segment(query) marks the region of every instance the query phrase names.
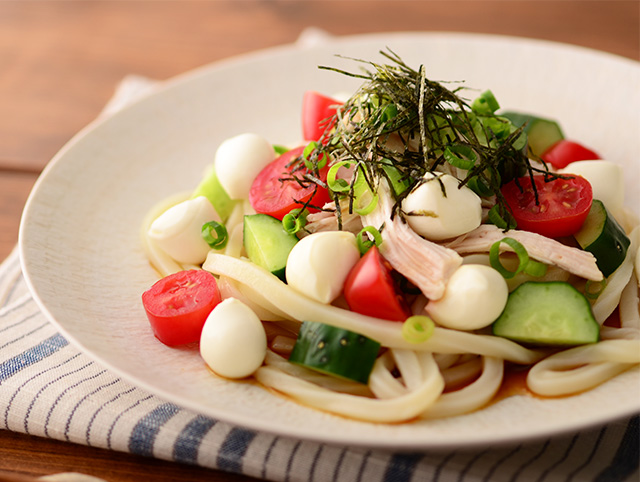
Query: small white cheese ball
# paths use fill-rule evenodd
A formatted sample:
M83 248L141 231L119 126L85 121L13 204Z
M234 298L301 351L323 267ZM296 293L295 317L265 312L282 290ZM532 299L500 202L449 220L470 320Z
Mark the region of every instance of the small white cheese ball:
M293 248L289 254L286 267L286 278L288 285L297 291L323 303L330 303L341 294L344 283L349 273L360 258L355 235L345 231L326 231L312 234L301 239Z
M220 218L210 201L205 196L200 196L180 203L170 208L153 221L148 232L148 236L155 241L160 248L175 260L181 263L198 264L204 262L209 251L210 247L202 237L202 226L206 223L212 221L220 222Z
M429 316L437 323L443 327L460 330L476 330L487 326L494 322L502 312L506 304L508 296L508 290L507 283L499 272L489 266L469 264L460 267L456 270L448 282L444 296L438 300L429 302L425 308Z
M428 180L412 191L402 202L402 209L407 215L407 221L414 231L427 239L436 241L450 238L470 232L481 224L482 217L481 198L466 186L460 187L459 180L448 174L437 174L446 191L446 198L443 194L442 186L433 173L428 173L423 177Z
M573 174L584 177L591 185L593 193L593 198L602 201L606 208L610 211L612 215L618 219L622 219L621 212L623 208L624 198L624 173L621 166L605 160L589 160L585 161L577 161L570 164L565 168L558 172L569 175Z
M267 337L263 326L257 315L245 304L234 298L228 298L219 303L209 315L203 327L200 340L200 355L212 371L221 376L234 379L247 377L254 373L262 364L266 355L267 345Z
M253 133L245 133L225 140L216 151L214 166L219 182L231 199L247 199L253 181L263 168L275 159L275 152L272 146L265 138Z

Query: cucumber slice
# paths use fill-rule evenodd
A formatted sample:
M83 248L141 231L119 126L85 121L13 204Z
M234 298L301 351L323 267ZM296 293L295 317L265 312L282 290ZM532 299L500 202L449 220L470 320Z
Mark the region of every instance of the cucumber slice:
M579 245L585 250L591 252L596 258L597 265L605 277L611 275L622 263L626 256L630 241L623 229L609 212L601 201L593 200L592 206L582 227L574 236Z
M301 326L296 342L289 358L290 362L327 374L365 384L367 383L381 345L377 342L357 333L321 323L305 321Z
M564 139L564 135L558 123L552 120L522 113L508 111L500 114L501 116L509 119L515 126L519 127L526 124L524 131L528 137L529 151L536 155L540 156L550 147L557 142Z
M264 214L245 215L243 229L243 243L249 259L254 263L264 268L285 281L285 268L290 251L298 241L296 236L285 231L281 221L271 216Z
M205 196L211 202L223 223L227 220L237 202L231 199L220 183L212 165L207 171L203 179L197 187L192 195L192 199L199 196Z
M536 345L567 346L598 342L600 328L592 313L588 300L573 286L565 282L554 281L552 282L526 282L511 293L503 312L493 325L493 334L519 342Z

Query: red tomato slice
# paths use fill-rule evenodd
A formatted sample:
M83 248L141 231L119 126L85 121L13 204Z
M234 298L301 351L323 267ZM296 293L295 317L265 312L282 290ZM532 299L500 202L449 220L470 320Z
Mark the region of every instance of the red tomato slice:
M150 289L143 293L142 298L143 305L155 336L166 345L173 346L199 341L203 326L208 316L213 309L222 299L214 276L206 271L193 269L172 274L156 282Z
M600 159L599 155L593 151L573 141L563 139L554 144L543 153L541 157L544 161L554 166L555 168L560 169L565 167L572 162L583 160L593 160Z
M336 100L313 91L308 91L304 94L302 106L302 124L303 138L306 140L318 141L324 132L328 129L332 128L335 123L328 120L336 113L336 106L343 104Z
M367 251L350 272L345 282L344 291L344 297L351 311L366 315L393 321L405 321L410 315L409 307L396 285L391 275L391 266L382 256L377 247L373 246Z
M544 182L544 175L535 175L534 180L538 195L539 202L537 206L530 177L520 177L518 181L523 190L521 191L514 180L504 185L501 189L503 195L516 220L518 229L530 231L553 238L571 235L578 231L584 222L590 209L593 198L591 185L587 180L579 176L569 179L556 179L549 182Z
M293 209L300 208L302 203L309 201L315 206L322 207L325 203L330 201L328 190L306 180L301 183L291 179L293 175L298 179L303 179L303 175L309 171L305 168L292 173L293 166L287 166L304 152L304 146L286 152L264 168L255 179L250 190L249 201L256 212L270 215L280 220ZM328 165L320 171L320 180L326 181ZM308 209L312 212L318 211L316 209Z

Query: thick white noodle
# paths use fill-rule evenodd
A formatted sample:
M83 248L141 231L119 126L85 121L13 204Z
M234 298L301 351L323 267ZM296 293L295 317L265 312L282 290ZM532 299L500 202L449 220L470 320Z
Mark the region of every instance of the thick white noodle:
M420 352L415 355L425 376L417 388L398 397L387 399L376 399L361 397L343 393L337 393L291 375L279 369L269 365L261 367L255 374L256 379L263 384L287 395L303 404L332 413L356 419L372 422L387 423L404 422L415 418L435 402L441 394L444 387L444 382L431 353ZM381 363L377 359L376 364Z
M220 276L218 279L218 286L222 299L235 298L247 305L258 317L261 321L279 321L285 319L279 314L274 313L257 303L243 292L238 282L231 278L226 276Z
M452 392L442 394L437 401L422 414L421 418L431 419L447 417L465 414L481 408L487 404L495 395L499 389L502 383L504 371L504 363L502 359L490 357L482 357L482 373L476 380L463 388Z
M592 306L593 315L601 326L618 306L622 292L629 282L634 268L634 262L640 242L640 227L636 227L630 234L631 243L628 249L625 259L615 272L607 278L607 283L604 289L596 301Z
M181 193L167 198L158 203L151 208L146 215L141 225L140 236L143 248L149 261L156 271L163 277L173 273L181 271L187 268L174 260L160 248L157 245L148 235L148 231L154 220L171 207L190 198L188 193Z
M625 371L634 365L640 363L640 339L616 339L614 340L603 340L595 344L582 346L559 352L537 363L531 368L527 377L527 385L535 393L545 396L556 396L573 394L590 389L604 382Z
M518 363L530 364L541 358L542 353L524 348L517 344L508 340L488 335L480 335L436 327L433 334L427 341L420 343L411 343L404 339L401 332L402 324L365 316L339 308L317 302L294 290L270 273L247 260L234 258L214 253L210 253L202 268L218 275L226 275L249 287L261 286L261 293L268 294L271 305L285 313L294 319L314 321L357 332L379 342L384 346L395 348L442 353L471 353L502 358Z
M406 386L402 384L401 380L395 377L391 372L396 367L391 351L387 351L378 358L370 375L369 382L369 388L376 397L380 399L389 399L399 397L406 394L408 391Z
M483 370L483 362L482 358L478 356L474 356L474 357L450 367L442 371L443 377L445 381L445 385L448 389L452 387L458 387L467 383L478 375Z
M289 361L277 354L271 351L267 351L265 362L266 366L271 366L281 371L290 375L307 381L333 391L371 398L372 394L367 385L344 379L320 373L289 362Z
M638 287L637 275L634 273L621 294L619 308L619 314L621 327L626 328L634 328L640 330L640 317Z
M235 257L239 257L242 255L243 247L243 226L245 211L244 203L239 202L234 207L225 224L228 235L228 240L227 244L223 250L218 251L219 253Z

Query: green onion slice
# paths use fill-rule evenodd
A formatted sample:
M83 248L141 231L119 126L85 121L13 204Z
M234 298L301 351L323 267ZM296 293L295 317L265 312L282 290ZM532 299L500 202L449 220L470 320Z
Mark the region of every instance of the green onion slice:
M201 234L203 238L212 249L219 250L223 249L226 245L228 241L228 233L226 227L221 223L214 221L206 222L202 227Z
M355 203L354 212L363 216L369 214L374 210L378 203L378 195L372 191L365 178L363 171L359 168L356 180L354 184L354 191Z
M491 90L486 90L479 95L472 103L471 107L472 111L478 114L491 114L498 110L500 106L497 100Z
M587 280L584 290L584 296L590 300L594 300L598 298L602 293L606 287L607 283L606 278L600 281L596 282L591 280ZM597 287L594 289L593 287Z
M410 343L421 343L429 339L435 331L435 324L429 317L416 315L410 317L403 323L402 330L402 335L405 340Z
M293 209L283 217L282 222L283 227L286 232L290 234L295 234L299 231L306 225L308 212L306 209L297 208Z
M274 145L272 146L276 154L279 156L289 151L289 148L285 146L279 145Z
M489 210L488 214L488 218L491 223L498 227L502 229L508 229L509 227L508 223L502 216L499 211L499 206L500 205L496 204Z
M465 170L469 170L473 168L477 159L477 155L468 145L457 144L446 147L443 155L446 161L453 166Z
M303 151L302 156L305 166L310 170L314 170L314 163L311 159L312 154L316 151L318 147L318 143L312 140L305 148ZM326 158L325 154L321 154L317 161L317 165L318 169L322 169L326 164Z
M522 272L536 277L543 276L546 272L546 265L530 259L526 248L520 243L511 237L506 237L492 244L489 254L491 266L495 269L506 279L510 279ZM502 264L499 257L500 252L499 249L502 242L511 247L517 256L519 261L518 266L515 271L511 271L505 268Z
M342 179L337 179L337 174L339 169L344 166L344 167L348 168L351 166L351 162L347 161L342 161L333 165L329 170L327 174L327 184L329 188L334 192L346 192L350 190L350 185L346 180Z
M380 246L383 240L380 231L372 226L366 226L357 234L356 238L359 251L363 255L373 246ZM366 234L366 233L370 234L373 240L370 239Z
M468 180L466 185L473 191L477 194L482 197L487 197L493 195L493 192L489 185L485 179L479 176L473 176Z

